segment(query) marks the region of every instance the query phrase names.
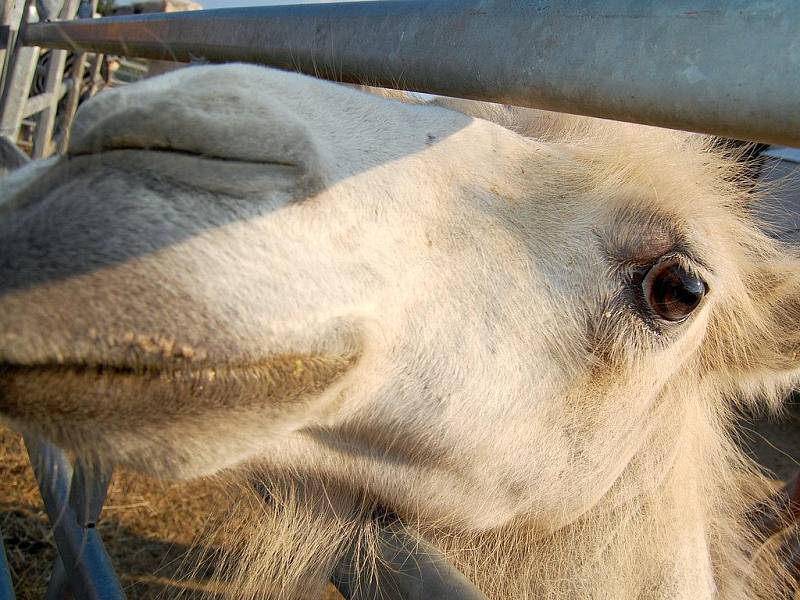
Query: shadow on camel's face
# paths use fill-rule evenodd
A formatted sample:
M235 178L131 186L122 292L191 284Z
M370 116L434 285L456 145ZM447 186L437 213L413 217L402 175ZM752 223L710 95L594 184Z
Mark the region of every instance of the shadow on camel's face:
M580 513L606 492L644 445L663 433L665 405L664 390L697 384L696 373L711 369L701 356L716 304L744 289L737 237L753 233L712 197L696 164L675 155L687 138L634 126L613 127L616 143L541 143L490 122L441 108L406 104L302 76L247 65L192 68L102 94L80 110L68 155L33 164L4 179L0 197L0 416L17 429L42 434L68 447L165 476L193 476L257 458L272 468L355 482L395 508L463 519L469 526L488 527L524 513L553 526Z

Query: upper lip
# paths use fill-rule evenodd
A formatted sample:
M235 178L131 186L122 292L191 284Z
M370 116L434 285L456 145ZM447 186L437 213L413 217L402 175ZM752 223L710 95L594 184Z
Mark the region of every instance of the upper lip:
M123 374L132 374L136 373L136 369L130 366L116 365L110 365L83 363L53 363L20 364L5 362L0 362L0 374L28 372L33 372L45 369L60 370L67 370L75 372L88 372L95 371L99 373L108 372L113 372Z
M22 364L7 362L0 362L0 374L12 372L33 372L43 370L61 370L65 371L104 374L137 374L171 372L191 370L201 370L211 368L210 364L205 366L175 363L171 365L157 365L149 364L133 365L118 363L66 362L46 362L27 364Z
M275 160L258 160L251 157L245 157L227 156L201 152L203 151L181 148L177 148L173 146L164 146L156 145L150 146L140 145L110 144L98 149L70 152L70 156L76 157L97 155L117 151L129 151L156 152L167 153L199 158L256 165L273 165L293 168L297 168L296 164L290 162L286 162Z

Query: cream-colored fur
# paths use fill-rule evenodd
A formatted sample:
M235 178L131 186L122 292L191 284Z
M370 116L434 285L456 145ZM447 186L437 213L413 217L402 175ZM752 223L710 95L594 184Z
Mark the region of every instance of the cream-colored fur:
M323 584L343 546L356 538L368 566L372 506L387 506L440 547L488 593L497 598L639 598L672 599L769 597L778 578L750 561L755 546L742 514L760 492L747 461L729 438L734 407L760 398L774 404L798 379L798 261L755 228L733 165L710 152L701 136L631 125L466 103L450 108L404 103L302 76L243 65L190 68L100 95L79 112L68 155L26 167L2 180L0 212L0 415L14 427L48 436L69 448L166 477L188 477L225 471L271 496L235 531L245 563L227 558L237 582L233 596L309 597ZM685 323L669 323L646 311L634 273L672 254L708 283L709 293Z

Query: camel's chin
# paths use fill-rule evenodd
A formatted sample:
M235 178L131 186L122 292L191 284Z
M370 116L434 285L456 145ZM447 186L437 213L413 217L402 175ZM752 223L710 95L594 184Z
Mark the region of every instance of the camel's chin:
M42 364L31 366L0 364L0 418L22 432L40 435L77 453L92 454L98 460L131 464L140 469L167 476L194 475L219 469L204 465L233 462L214 453L213 448L248 446L255 427L270 435L270 422L287 422L287 416L304 414L308 403L318 398L355 364L357 356L334 356L286 353L252 365L195 368L177 365L171 368L142 370L133 367ZM152 465L151 457L174 445L177 451L171 458ZM181 441L202 439L198 448L187 450Z

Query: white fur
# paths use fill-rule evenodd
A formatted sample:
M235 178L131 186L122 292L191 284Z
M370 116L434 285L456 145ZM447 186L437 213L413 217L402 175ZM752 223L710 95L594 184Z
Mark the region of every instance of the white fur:
M741 514L747 501L748 464L727 438L733 403L747 395L778 396L796 377L797 262L752 226L733 169L697 136L639 126L461 103L455 109L404 103L289 73L241 65L190 68L100 95L79 112L68 157L22 169L2 181L0 211L0 361L35 368L0 376L0 413L17 428L43 433L72 448L173 478L255 466L268 488L278 479L337 488L343 498L368 498L390 507L450 552L461 567L496 597L746 598L769 588L748 562L751 541ZM684 324L649 327L620 297L641 292L623 281L632 262L658 259L675 233L700 261L689 266L706 280L711 292ZM281 547L259 550L265 576L241 588L272 597L302 594L313 568L278 591L268 583L280 566ZM340 546L327 553L302 537L313 551L307 565L331 563ZM463 548L472 543L500 549L478 560Z

